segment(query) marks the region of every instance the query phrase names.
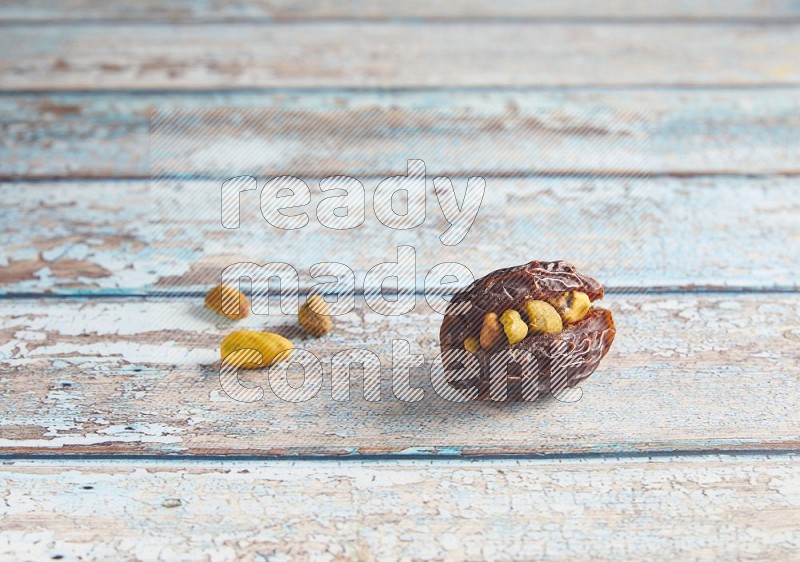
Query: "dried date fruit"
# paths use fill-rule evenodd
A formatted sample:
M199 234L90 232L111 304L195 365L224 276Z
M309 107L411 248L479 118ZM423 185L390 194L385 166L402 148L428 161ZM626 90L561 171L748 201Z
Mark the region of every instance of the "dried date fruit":
M477 398L483 400L527 400L573 387L592 374L610 348L616 332L610 311L594 306L595 301L602 299L604 290L600 283L563 261L549 262L533 261L524 265L498 270L474 282L454 295L449 305L440 330L440 341L445 372L451 387L464 391L477 392ZM499 399L492 388L499 388L494 381L505 378L505 391ZM465 361L464 350L473 355L477 361Z

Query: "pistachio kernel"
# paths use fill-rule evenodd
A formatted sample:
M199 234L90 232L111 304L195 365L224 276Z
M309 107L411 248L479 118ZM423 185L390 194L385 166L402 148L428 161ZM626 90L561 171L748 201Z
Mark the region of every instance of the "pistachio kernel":
M500 318L500 321L503 325L505 334L508 340L509 344L515 344L521 341L527 336L528 330L528 326L522 319L520 315L516 310L509 309L504 312Z
M205 297L205 306L211 310L232 320L239 320L248 316L249 310L249 305L246 296L235 287L224 285L217 285L209 291Z
M481 347L478 338L473 337L469 337L464 340L464 347L466 351L473 354L479 351Z
M545 301L537 300L527 300L525 305L530 331L537 334L548 333L560 333L563 329L563 325L562 320L555 308Z
M227 335L222 341L220 347L221 359L231 365L247 369L266 367L290 357L293 347L292 341L274 333L253 331L249 330L238 330Z
M574 323L579 321L584 317L591 307L591 303L587 294L579 291L567 291L552 304L559 313L564 322L568 324Z
M487 313L484 317L479 337L479 341L482 348L488 350L493 348L502 341L503 333L503 328L499 321L496 313Z
M332 328L332 320L330 316L330 311L327 303L321 295L311 295L305 304L300 307L298 314L298 321L302 328L310 335L317 337L323 336L330 332Z

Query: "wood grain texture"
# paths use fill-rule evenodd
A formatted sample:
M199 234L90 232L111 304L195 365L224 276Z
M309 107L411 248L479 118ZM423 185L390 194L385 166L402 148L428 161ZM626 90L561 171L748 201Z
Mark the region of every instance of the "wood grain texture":
M0 6L0 21L22 22L29 21L50 22L95 21L189 21L212 22L261 19L281 21L347 19L388 20L410 18L417 20L441 19L456 20L488 18L541 19L549 18L634 20L638 19L733 20L780 21L797 17L800 10L793 0L713 0L700 3L689 0L616 0L600 3L589 0L549 0L533 2L520 2L513 0L467 0L455 4L447 2L427 2L423 0L385 0L378 2L294 0L290 1L261 0L213 1L180 0L167 3L151 0L128 3L99 3L88 0L8 0Z
M420 297L412 314L392 318L375 314L359 299L353 312L337 318L331 335L318 341L300 335L295 319L277 314L252 316L234 326L281 332L320 359L325 374L322 389L307 402L291 403L277 398L264 371L247 372L241 379L264 389L264 398L254 402L235 401L222 391L219 378L219 341L235 327L201 307L202 300L3 300L0 332L0 394L6 397L0 406L0 447L3 453L75 453L301 455L407 454L482 455L497 453L560 454L694 451L795 450L799 442L800 328L800 295L762 295L672 296L608 295L603 304L613 310L618 332L614 345L596 373L582 387L584 396L574 404L547 400L517 404L456 403L443 401L431 387L430 366L438 355L438 317ZM360 369L355 369L350 401L332 400L330 374L333 354L358 347L379 355L384 371L380 402L367 402L363 397ZM391 386L392 340L408 340L411 354L422 354L427 364L411 373L411 384L426 393L419 403L397 399ZM302 386L302 370L293 366L289 383Z
M426 222L412 230L393 230L380 223L372 212L372 193L380 179L362 179L367 193L366 219L358 229L339 231L324 228L313 212L322 195L317 182L307 177L312 194L309 225L291 232L270 226L260 214L258 190L243 193L241 229L228 231L220 226L219 181L173 182L157 188L146 182L99 182L9 183L0 185L0 207L7 218L2 227L1 293L114 294L170 294L207 291L227 266L241 261L288 263L297 270L304 289L316 283L308 274L312 264L334 261L353 269L359 288L369 268L396 258L398 245L415 247L416 269L413 288L422 292L427 274L437 263L461 262L477 277L499 268L538 259L567 259L611 288L796 288L800 277L800 228L795 218L800 210L800 192L797 178L762 177L650 178L489 178L483 204L469 233L458 246L444 246L439 238L448 226L431 186L434 169L430 171ZM454 178L455 187L463 193L466 178Z
M474 86L511 86L515 87L709 85L746 86L769 84L790 85L800 84L800 26L651 24L469 23L446 25L431 23L338 23L153 25L149 26L93 23L70 26L10 26L0 36L0 90L227 89L258 87L373 87L384 88Z
M237 149L248 139L261 139L270 146L272 156L256 150L251 160L240 163L282 174L323 175L332 172L361 176L390 174L409 157L422 158L441 173L474 174L575 173L590 170L680 174L797 173L800 160L800 93L794 90L773 89L753 91L710 90L688 91L503 91L305 92L177 94L49 94L0 96L0 176L17 178L58 177L149 177L151 115L196 115L184 123L171 151L159 154L157 162L166 173L199 171L188 149L216 155L236 153L240 160L249 152ZM211 116L254 115L225 130ZM284 127L273 131L263 124L271 116Z
M0 237L0 559L347 559L792 560L800 546L799 292L800 133L800 4L793 0L596 1L332 2L254 0L111 3L9 0L0 5L0 180ZM411 375L426 397L419 403L402 402L391 390L391 340L404 340L429 363L438 352L438 319L419 294L414 312L395 319L372 313L361 300L322 341L300 336L293 317L251 317L239 326L279 331L319 357L326 372L322 389L311 401L295 405L275 398L265 372L249 372L242 379L266 390L264 401L234 402L219 386L218 344L235 326L202 309L202 294L232 260L289 261L305 275L310 264L334 258L362 275L402 243L417 247L417 287L432 264L454 259L477 273L534 258L569 258L617 291L606 298L620 330L613 349L576 403L451 404L436 396L422 368ZM299 236L267 229L251 204L243 217L249 229L226 234L216 227L216 182L181 180L165 193L147 185L151 170L169 176L253 173L261 179L287 172L309 180L338 172L361 178L370 192L381 178L402 172L407 158L424 158L433 175L487 175L489 196L465 244L447 249L437 239L447 226L431 194L425 226L410 232L391 232L369 215L358 232L334 234L313 223ZM375 352L383 365L381 402L367 402L356 370L349 403L331 399L330 363L335 353L355 346ZM194 111L195 118L150 159L150 116ZM230 116L285 109L225 131ZM80 462L85 455L126 456L120 461ZM72 295L80 298L21 298L21 294ZM647 297L640 290L680 290ZM430 455L425 463L396 460Z
M477 559L598 560L792 560L800 545L800 464L797 457L736 459L705 457L654 461L576 461L464 463L198 463L19 463L0 469L0 513L5 523L0 555L43 560L60 554L65 559L125 559L154 560L205 559L213 552L213 560L408 560Z

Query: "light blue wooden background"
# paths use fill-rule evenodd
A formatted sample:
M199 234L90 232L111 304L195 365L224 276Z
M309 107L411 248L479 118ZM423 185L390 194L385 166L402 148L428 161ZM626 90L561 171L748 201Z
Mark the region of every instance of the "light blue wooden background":
M618 2L560 1L374 2L95 2L3 2L0 11L0 452L3 457L0 557L87 559L593 559L793 559L799 547L800 473L798 466L800 187L800 4L794 1ZM453 406L430 400L413 407L394 400L340 404L321 398L301 408L273 401L247 406L224 399L217 382L217 345L232 327L208 316L199 304L204 289L232 259L290 256L300 268L333 255L362 274L400 240L417 246L422 273L438 261L463 261L477 274L540 257L568 257L605 282L620 332L614 347L576 405ZM232 110L281 110L292 117L278 135L253 125L230 135L201 118L183 132L187 143L157 160L158 173L184 174L186 158L199 150L221 154L241 135L270 137L274 151L292 158L262 172L318 177L332 172L364 177L367 186L400 171L406 158L423 157L439 174L487 176L487 197L467 248L446 249L435 241L444 224L441 216L403 238L369 223L353 237L283 236L266 248L251 230L223 240L201 199L179 199L182 210L160 205L150 182L151 116L223 107ZM326 362L340 349L362 345L376 352L388 368L392 338L404 338L428 358L437 353L438 318L420 301L413 314L388 322L357 307L324 341L294 338ZM202 194L218 185L190 176L184 188ZM310 121L326 150L300 142ZM249 319L249 327L285 328L286 319ZM630 145L644 129L647 142Z

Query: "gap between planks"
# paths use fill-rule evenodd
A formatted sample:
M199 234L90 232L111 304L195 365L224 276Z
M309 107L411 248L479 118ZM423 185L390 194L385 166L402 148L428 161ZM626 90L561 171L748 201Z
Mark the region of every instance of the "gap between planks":
M43 300L73 301L112 300L142 300L165 301L202 300L208 291L185 291L178 293L165 294L161 292L148 291L93 290L82 292L14 292L0 293L0 301L7 300L11 301L24 300L32 301ZM684 286L648 286L644 287L632 286L628 287L616 286L605 287L605 294L610 296L617 295L651 295L674 296L706 295L710 296L737 295L786 295L800 292L800 285L775 286L771 287L696 285L686 285ZM425 296L425 291L415 290L409 293L420 299ZM307 289L301 288L298 292L298 297L302 299L310 294ZM357 297L363 297L363 289L357 289L352 293ZM396 292L384 291L385 296L396 296ZM439 294L449 298L454 293L444 292ZM338 293L322 292L326 296L334 296ZM245 289L244 293L250 296L249 292Z
M733 172L725 170L707 170L648 173L636 172L612 172L591 169L583 171L519 171L483 173L479 175L487 180L520 179L534 180L550 178L571 179L590 179L594 178L643 180L648 179L708 179L712 178L731 179L762 179L768 181L772 178L794 178L800 176L800 170L786 170L775 172ZM4 175L0 172L0 182L5 183L45 184L58 182L68 184L74 182L87 184L101 182L111 185L115 183L158 181L217 181L221 183L232 176L189 174L163 174L155 178L149 175L80 176L44 175L29 176L16 174ZM465 181L474 175L461 172L449 172L445 170L435 175L448 177L455 181ZM387 177L388 173L384 175L359 175L358 180L377 183Z
M620 84L524 85L480 85L370 86L272 86L167 88L78 88L74 89L64 88L50 90L17 88L0 89L0 98L6 97L23 96L35 98L61 95L85 97L122 96L140 97L147 96L181 97L206 96L211 94L228 95L279 95L283 94L292 95L378 94L382 95L405 94L465 94L474 93L483 94L507 92L512 93L537 93L548 94L588 92L611 93L638 92L642 93L675 92L727 92L798 91L800 84L766 81L759 83L710 83L706 84L688 83L644 84L640 83Z
M99 23L110 25L150 26L159 24L177 26L196 26L226 24L242 24L300 26L313 23L330 25L367 23L372 25L389 24L419 25L425 23L440 25L486 24L511 24L524 23L534 25L558 24L563 25L620 25L700 25L732 27L737 26L767 26L774 27L800 25L800 16L793 14L785 17L759 17L755 16L738 18L718 16L701 19L689 17L588 17L572 16L520 17L486 16L464 17L390 17L360 18L356 17L334 18L277 19L252 17L253 18L185 19L156 20L148 19L89 19L50 20L46 19L8 19L0 20L0 27L41 26L62 27L95 25Z
M710 449L601 452L483 453L477 450L463 454L452 448L422 450L415 452L365 453L354 449L348 453L332 454L321 452L317 454L201 454L65 453L6 452L0 447L0 463L7 466L20 463L24 466L40 466L46 464L72 463L89 466L110 463L138 463L168 466L181 464L191 466L201 465L252 464L276 463L282 465L295 463L334 464L359 463L364 464L431 465L437 463L468 464L493 464L517 461L532 465L557 463L566 461L593 462L645 462L655 460L713 459L780 458L800 459L800 444L792 446L777 443L772 445L749 448L716 448Z
M437 2L391 0L371 3L294 1L285 3L244 0L234 3L181 1L168 4L151 0L145 0L134 5L109 3L97 5L76 0L56 2L41 1L32 5L18 0L7 0L0 8L0 22L67 24L73 22L151 22L168 20L174 22L228 22L359 21L408 20L415 22L480 20L539 21L561 20L587 22L619 21L686 22L777 23L796 20L800 14L796 4L790 0L762 0L758 2L747 0L712 0L700 4L691 2L618 0L611 3L599 3L586 0L554 0L525 3L509 0L470 0L456 4Z

